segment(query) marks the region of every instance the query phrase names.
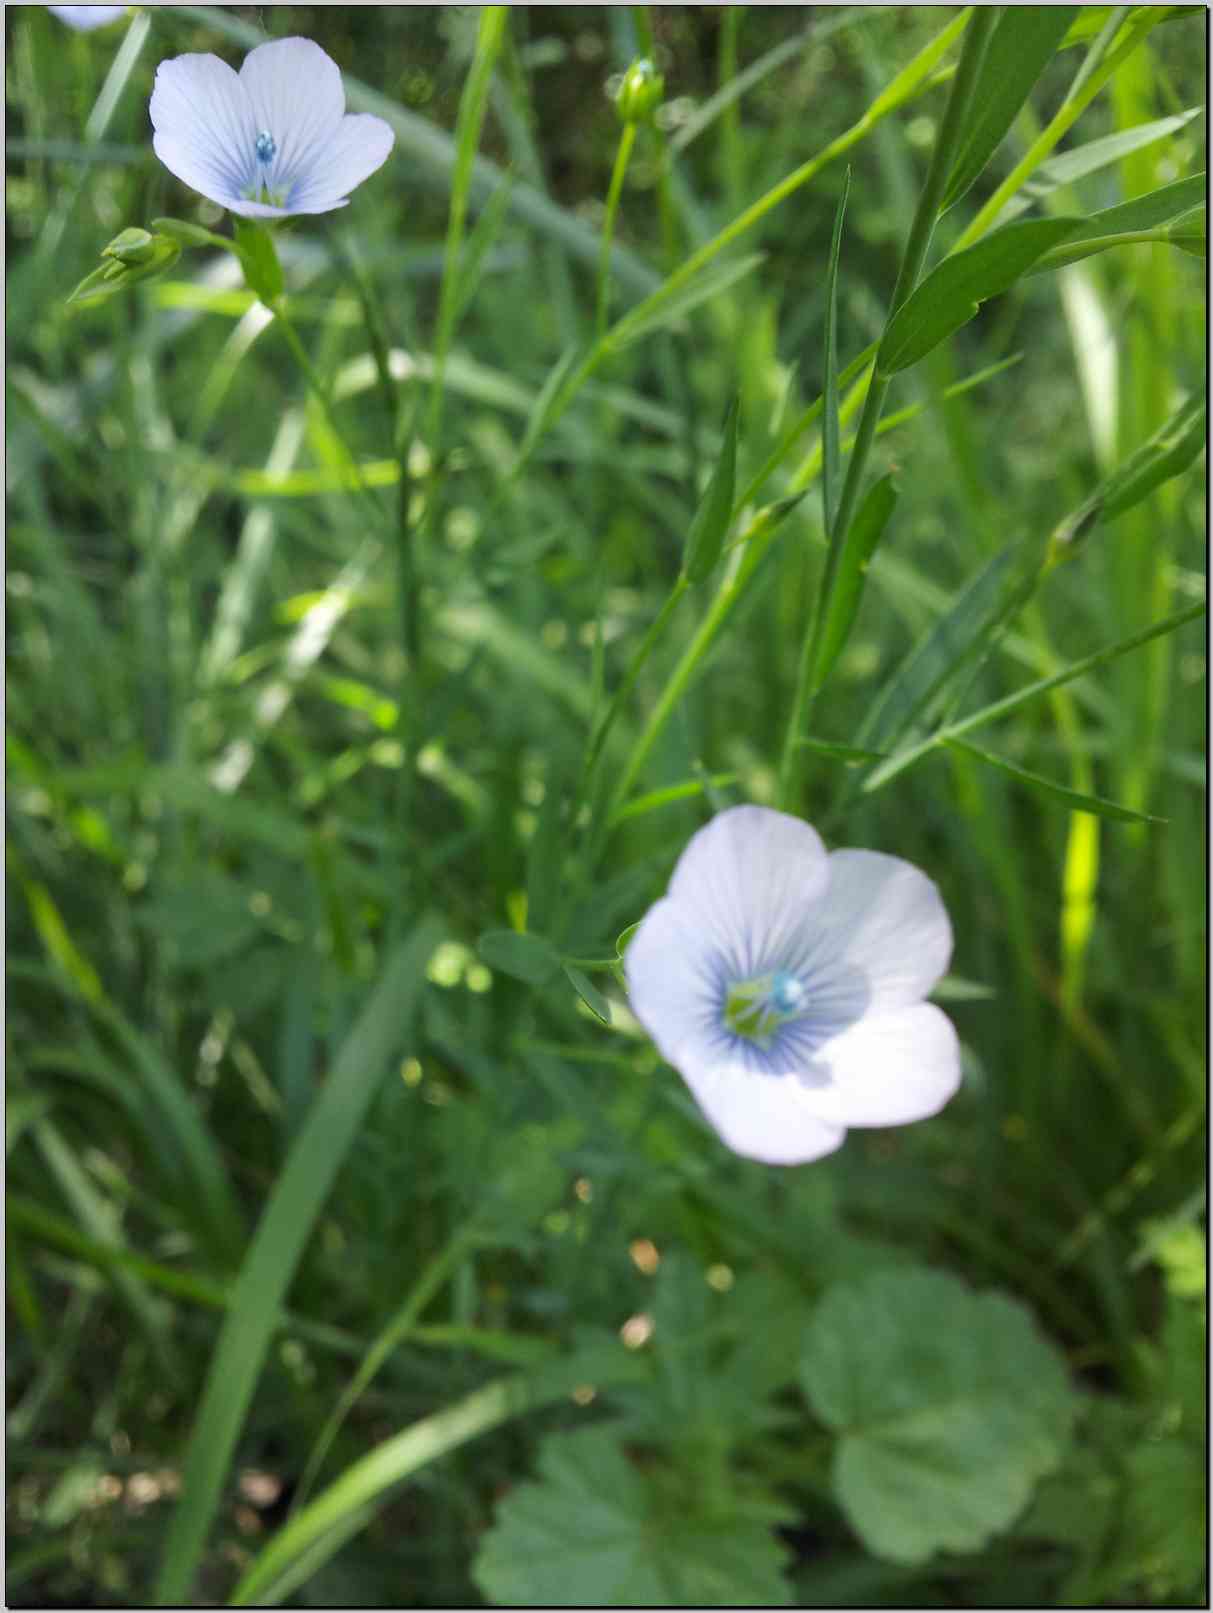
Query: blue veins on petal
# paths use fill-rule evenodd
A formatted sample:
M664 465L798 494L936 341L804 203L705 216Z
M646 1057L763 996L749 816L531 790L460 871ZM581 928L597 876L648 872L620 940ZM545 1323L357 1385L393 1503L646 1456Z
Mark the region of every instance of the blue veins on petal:
M841 1145L848 1126L900 1125L933 1115L956 1093L961 1075L958 1040L947 1018L925 999L950 962L952 932L939 892L921 871L893 856L866 850L828 851L808 823L768 808L741 806L716 815L684 848L665 895L645 915L626 950L625 969L631 1007L666 1059L681 1073L707 1120L729 1147L749 1158L783 1166L817 1159Z
M392 150L395 134L384 120L369 114L347 115L340 72L335 62L313 41L295 37L270 42L250 52L238 73L214 54L186 54L160 63L149 108L157 156L183 183L231 212L247 217L276 217L327 212L348 204L348 193L381 166Z

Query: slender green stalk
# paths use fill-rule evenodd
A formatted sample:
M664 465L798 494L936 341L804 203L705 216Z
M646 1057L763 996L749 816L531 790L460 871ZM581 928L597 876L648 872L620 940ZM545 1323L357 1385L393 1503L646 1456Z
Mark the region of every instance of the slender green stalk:
M829 541L830 547L809 630L804 638L796 691L785 737L780 769L779 800L785 808L794 803L803 756L797 742L803 730L811 697L816 660L831 606L838 572L891 378L876 370L869 385ZM1000 14L995 8L979 8L970 22L928 173L911 226L887 316L885 328L917 285L988 43Z
M612 244L617 211L625 177L635 141L638 124L630 120L622 129L607 194L599 263L596 305L596 338L601 343L607 328Z
M429 447L436 464L439 458L444 390L444 371L462 299L460 259L474 164L495 62L501 46L509 8L501 5L484 7L480 15L476 51L460 103L456 134L456 159L452 178L450 207L434 349L434 369L428 425Z
M964 29L969 16L968 9L953 19L907 66L851 127L787 176L689 256L662 284L597 340L561 384L539 429L533 434L511 468L511 478L517 478L544 433L559 419L574 397L614 350L618 332L625 326L656 311L670 301L716 257L757 225L776 207L869 134L882 121L907 102L951 76L950 68L935 70L940 58Z
M627 696L631 691L640 672L682 598L690 586L685 575L680 574L657 616L650 626L632 658L622 680L616 690L604 715L591 739L583 767L583 789L597 763L610 731Z
M368 1349L356 1372L343 1391L312 1447L292 1504L292 1516L302 1507L335 1437L352 1408L388 1358L410 1333L423 1311L456 1266L477 1242L476 1234L459 1229L425 1268L400 1308Z

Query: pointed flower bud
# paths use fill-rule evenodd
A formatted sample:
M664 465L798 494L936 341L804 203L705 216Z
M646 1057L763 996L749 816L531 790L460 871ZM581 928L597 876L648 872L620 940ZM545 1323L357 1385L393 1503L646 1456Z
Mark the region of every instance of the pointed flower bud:
M633 62L623 77L616 100L617 111L621 121L626 124L648 121L662 101L664 94L664 79L649 59L641 58Z

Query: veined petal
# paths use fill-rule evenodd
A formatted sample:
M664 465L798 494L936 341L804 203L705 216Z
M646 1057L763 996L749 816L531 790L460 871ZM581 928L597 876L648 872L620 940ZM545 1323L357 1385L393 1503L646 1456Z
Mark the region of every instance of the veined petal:
M776 1076L749 1070L737 1062L706 1063L696 1056L683 1054L671 1059L683 1076L707 1119L728 1147L738 1154L767 1164L786 1165L806 1163L835 1151L844 1140L846 1127L818 1114L805 1100L805 1092L794 1076Z
M247 94L236 72L215 55L189 53L159 64L149 108L157 157L185 184L220 205L234 209L252 180L256 126Z
M828 858L819 835L804 821L764 807L738 806L719 814L692 838L679 860L669 886L669 896L732 963L737 979L782 966L803 947L804 928L828 888Z
M800 1078L805 1105L823 1122L848 1127L893 1126L921 1120L939 1111L957 1091L962 1078L956 1030L934 1004L918 1004L866 1016L820 1047Z
M694 927L678 904L666 897L651 907L627 947L624 962L630 1005L664 1057L673 1064L676 1051L688 1049L705 1058L714 1047L723 1051L728 1045L721 1020L725 990L724 961L712 937Z
M350 114L345 116L323 150L313 150L307 158L290 193L290 211L294 213L321 213L346 204L349 192L381 166L391 152L395 138L393 130L384 120L369 114Z
M828 855L829 887L806 928L798 969L808 986L816 1017L842 1026L866 1012L874 1013L922 1001L947 968L952 949L952 930L936 885L919 870L901 859L868 850L839 850Z
M336 138L344 114L345 100L340 72L335 62L313 41L300 37L289 37L256 47L246 58L238 74L251 104L256 132L266 131L271 137L277 150L266 171L270 190L286 194L294 186L307 183L321 154ZM299 211L291 197L288 212Z

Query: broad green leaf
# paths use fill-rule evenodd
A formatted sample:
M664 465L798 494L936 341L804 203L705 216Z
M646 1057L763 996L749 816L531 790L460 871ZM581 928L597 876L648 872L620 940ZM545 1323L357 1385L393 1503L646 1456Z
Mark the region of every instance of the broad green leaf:
M686 541L683 574L692 586L701 583L709 577L719 561L731 520L733 510L739 415L739 402L735 398L729 407L723 429L720 455L692 521Z
M1042 163L1021 194L1008 202L1001 215L1001 222L1008 222L1059 187L1071 184L1163 139L1168 135L1179 131L1205 110L1200 105L1173 116L1144 123L1086 143Z
M170 1525L154 1599L162 1603L187 1603L239 1434L260 1373L279 1310L318 1215L371 1102L382 1083L392 1056L409 1037L426 975L426 966L442 930L438 921L427 917L389 960L370 1001L344 1041L279 1174L242 1267L208 1372L184 1462L182 1492Z
M499 930L482 933L477 943L477 952L490 967L530 984L541 985L552 979L561 967L559 955L548 940L542 936L510 930Z
M707 268L687 282L663 294L659 292L649 297L633 314L625 315L608 333L605 340L611 351L617 351L658 330L667 328L707 301L736 284L764 261L765 253L755 253Z
M612 1024L610 1002L597 988L583 971L569 965L564 964L564 973L580 999L599 1021L607 1025Z
M995 754L961 739L952 738L943 741L948 747L1007 774L1036 792L1057 800L1075 810L1114 820L1129 822L1162 823L1168 821L1070 788L1022 768Z
M891 474L881 478L870 487L854 518L843 548L828 617L824 625L811 687L814 692L822 687L847 640L859 606L868 566L896 505L898 492Z
M824 528L828 538L833 532L840 488L840 465L841 461L837 353L837 284L842 233L850 184L850 170L848 166L835 215L826 285L826 300L822 439L822 491Z
M999 1293L976 1293L951 1275L924 1269L877 1273L866 1280L832 1286L820 1302L804 1337L801 1382L813 1411L838 1435L832 1478L834 1493L869 1550L893 1561L922 1564L938 1551L974 1552L1014 1522L1040 1478L1059 1464L1065 1452L1075 1405L1063 1360L1021 1305Z
M793 1598L782 1569L786 1554L772 1527L783 1515L772 1509L736 1501L724 1512L701 1511L661 1473L638 1467L626 1456L617 1434L608 1426L549 1436L539 1448L540 1479L515 1486L498 1506L496 1521L482 1542L472 1572L488 1601L500 1606L789 1606Z
M940 207L941 213L962 197L980 175L1010 129L1031 90L1060 45L1080 7L1060 6L1007 6L992 35L982 66L955 162Z
M1206 176L1203 172L1094 214L1081 221L1081 228L1072 236L1048 251L1027 273L1034 274L1046 272L1123 244L1132 244L1134 238L1170 224L1204 203Z
M991 233L976 244L943 260L924 280L894 316L882 337L876 359L877 370L890 375L915 363L975 316L982 302L1009 289L1043 255L1082 228L1085 220L1064 217L1013 223Z

